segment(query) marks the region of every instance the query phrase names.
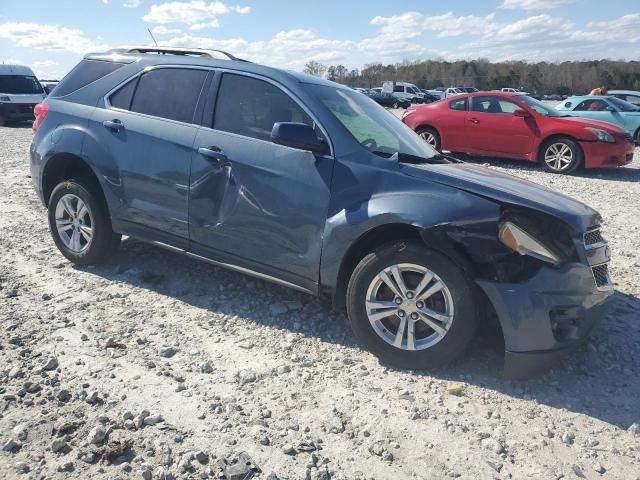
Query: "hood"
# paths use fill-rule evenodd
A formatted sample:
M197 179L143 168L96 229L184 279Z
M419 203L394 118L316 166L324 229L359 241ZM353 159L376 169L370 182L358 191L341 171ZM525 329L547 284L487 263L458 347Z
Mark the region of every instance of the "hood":
M401 165L407 175L418 177L464 191L504 204L508 204L542 212L555 217L570 225L577 232L584 232L587 228L600 223L601 217L596 211L584 204L570 197L540 185L499 172L489 168L463 163L459 164L439 164Z
M35 94L5 94L0 91L0 96L6 96L10 98L10 102L2 102L5 103L28 104L36 104L41 102L45 99L45 94L41 93Z
M571 122L575 123L580 124L585 127L591 127L600 129L606 131L610 133L624 133L624 129L617 125L610 122L593 119L589 118L579 117L563 117L557 118L557 120ZM569 111L566 112L570 115Z

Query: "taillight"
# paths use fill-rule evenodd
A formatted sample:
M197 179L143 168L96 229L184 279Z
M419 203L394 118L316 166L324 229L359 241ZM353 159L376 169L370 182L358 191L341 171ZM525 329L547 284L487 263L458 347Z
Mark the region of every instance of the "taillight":
M35 133L41 124L44 120L49 110L48 104L44 102L35 105L34 110L35 119L33 123L32 128L33 132Z

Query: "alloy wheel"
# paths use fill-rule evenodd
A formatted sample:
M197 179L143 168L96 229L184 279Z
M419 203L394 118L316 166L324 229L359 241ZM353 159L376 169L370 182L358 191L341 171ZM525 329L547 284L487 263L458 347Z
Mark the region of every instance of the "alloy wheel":
M93 236L93 221L91 212L89 207L82 199L75 195L71 194L65 194L59 200L56 206L55 213L55 221L58 236L65 246L74 253L80 253L86 250L90 246Z
M568 169L574 160L574 154L569 145L561 142L550 144L545 151L544 158L545 163L552 169L558 171L562 171Z
M446 336L454 319L454 305L452 296L446 284L432 271L421 265L404 263L389 266L375 276L368 287L366 298L366 313L372 328L381 339L399 349L410 351L423 350L434 346Z
M436 138L434 134L428 131L426 131L419 134L419 136L428 144L434 148L438 147L437 146L437 142Z

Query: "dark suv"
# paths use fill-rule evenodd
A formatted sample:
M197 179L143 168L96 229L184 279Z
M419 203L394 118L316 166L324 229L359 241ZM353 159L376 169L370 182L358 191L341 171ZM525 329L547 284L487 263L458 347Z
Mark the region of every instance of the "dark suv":
M496 315L505 339L507 373L514 378L542 371L559 355L585 337L613 291L608 274L609 249L600 235L600 217L594 210L564 195L483 167L465 164L439 154L386 110L356 91L318 78L253 64L216 51L142 48L87 55L36 109L35 134L31 150L31 171L35 187L47 208L53 240L66 257L77 264L96 264L112 257L123 233L164 248L313 294L329 294L337 307L346 307L351 327L362 343L385 361L406 368L428 368L450 362L465 352L478 324Z

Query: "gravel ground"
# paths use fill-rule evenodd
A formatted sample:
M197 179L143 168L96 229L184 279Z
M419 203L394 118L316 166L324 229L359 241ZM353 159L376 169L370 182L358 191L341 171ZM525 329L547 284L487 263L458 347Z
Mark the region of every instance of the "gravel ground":
M386 367L357 345L344 325L344 314L332 310L320 300L128 239L113 264L97 268L75 268L59 254L50 238L44 210L36 197L28 173L29 128L0 128L0 432L0 478L123 479L220 478L220 461L246 451L262 471L258 478L272 479L544 479L577 478L640 479L640 232L640 151L631 166L609 171L589 171L570 176L555 176L518 162L491 161L494 168L558 189L595 207L605 218L604 232L611 242L617 290L609 313L591 336L587 345L543 378L516 385L501 378L501 342L490 330L478 337L464 361L433 373L402 371Z

